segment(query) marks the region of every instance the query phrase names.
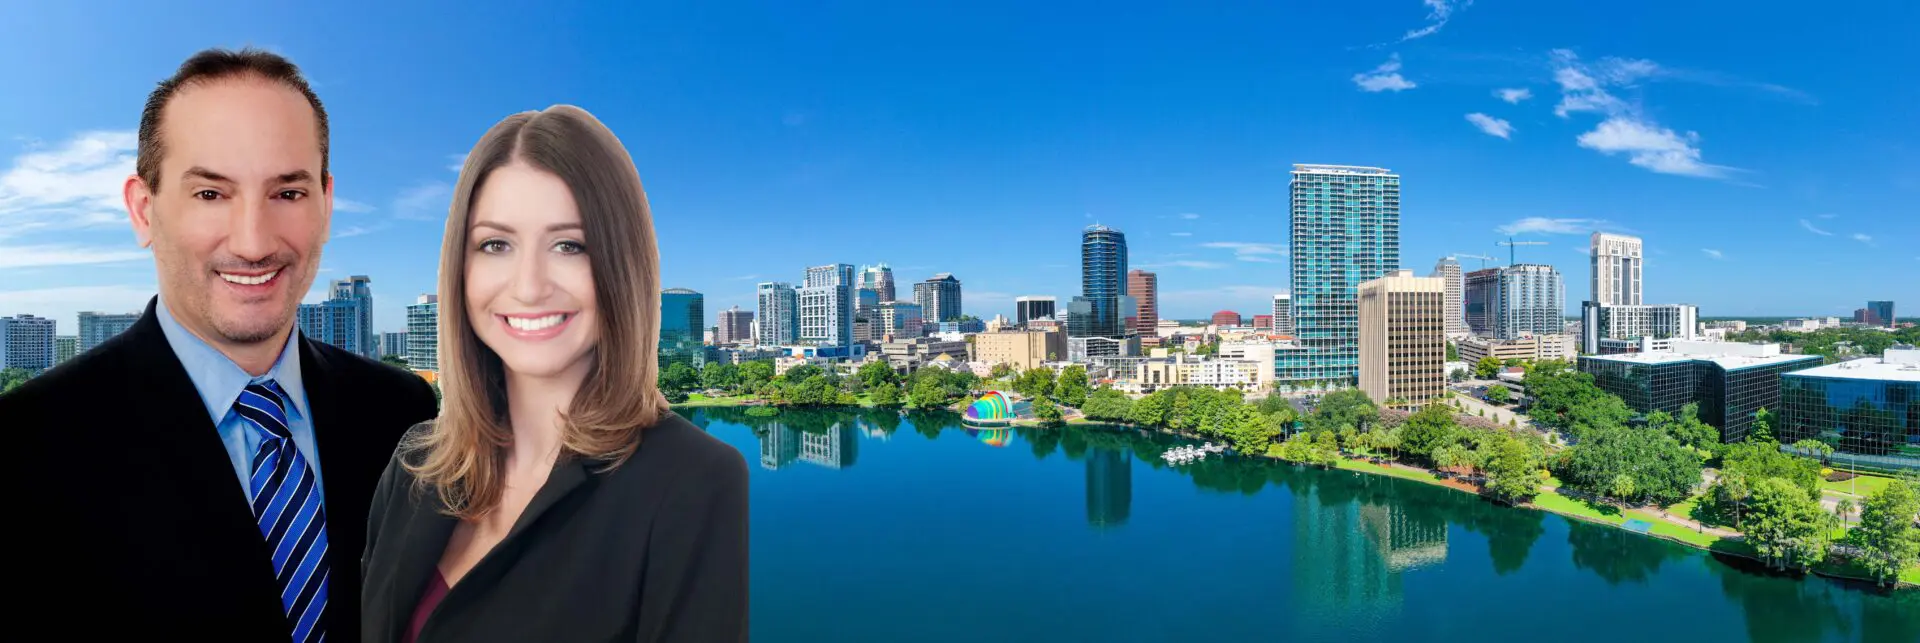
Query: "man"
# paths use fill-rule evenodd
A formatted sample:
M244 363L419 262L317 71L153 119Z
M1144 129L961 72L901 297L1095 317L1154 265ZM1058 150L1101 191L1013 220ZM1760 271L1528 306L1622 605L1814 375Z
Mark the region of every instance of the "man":
M136 175L127 179L123 194L137 240L155 254L160 292L130 330L0 397L10 481L5 487L10 543L3 579L10 595L0 627L11 638L351 641L359 639L360 559L371 492L404 430L437 414L434 393L421 378L300 336L294 322L299 301L312 284L329 228L332 200L326 113L295 66L278 55L254 50L208 50L195 55L152 92L141 116Z

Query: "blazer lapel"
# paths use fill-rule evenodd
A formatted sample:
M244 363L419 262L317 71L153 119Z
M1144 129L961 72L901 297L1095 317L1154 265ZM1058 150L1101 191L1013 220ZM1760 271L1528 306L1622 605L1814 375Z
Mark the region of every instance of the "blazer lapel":
M419 601L433 575L457 524L457 519L442 512L444 506L434 491L429 489L417 492L408 489L401 492L409 509L407 523L398 535L401 545L393 575L388 607L385 640L394 641L403 640ZM376 572L366 580L370 584L380 581Z

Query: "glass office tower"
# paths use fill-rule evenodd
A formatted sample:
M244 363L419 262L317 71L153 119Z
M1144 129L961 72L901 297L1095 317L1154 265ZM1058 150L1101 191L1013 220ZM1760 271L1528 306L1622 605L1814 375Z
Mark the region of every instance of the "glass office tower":
M696 369L703 367L705 362L703 343L704 319L704 295L695 291L682 288L672 288L661 291L661 317L659 331L659 344L657 360L662 369L673 363L684 363Z
M1889 349L1882 358L1865 358L1788 373L1781 377L1782 405L1776 438L1785 444L1809 438L1834 446L1838 462L1853 457L1861 464L1880 469L1920 469L1920 349Z
M1122 318L1133 311L1123 311L1121 299L1127 296L1128 248L1125 236L1121 231L1102 225L1092 225L1083 230L1082 249L1083 287L1082 297L1086 300L1087 308L1084 326L1077 319L1070 329L1071 335L1077 337L1123 338L1127 333Z
M1346 385L1356 381L1358 366L1358 321L1356 295L1359 284L1385 275L1399 267L1399 212L1400 176L1382 168L1296 164L1292 172L1290 236L1292 309L1295 341L1306 350L1292 351L1276 359L1276 380L1282 385L1299 385L1317 381Z

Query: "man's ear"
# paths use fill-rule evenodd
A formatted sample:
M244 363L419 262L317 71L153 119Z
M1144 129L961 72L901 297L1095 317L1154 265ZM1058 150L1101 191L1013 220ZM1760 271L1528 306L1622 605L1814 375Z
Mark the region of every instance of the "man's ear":
M153 200L153 192L143 179L136 174L128 177L123 186L123 195L131 223L139 246L145 248L150 247L152 242L151 221L150 217Z

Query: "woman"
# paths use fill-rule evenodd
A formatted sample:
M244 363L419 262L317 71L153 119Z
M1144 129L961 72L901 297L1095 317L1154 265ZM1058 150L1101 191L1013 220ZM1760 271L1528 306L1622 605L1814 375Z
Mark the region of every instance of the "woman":
M439 361L444 400L438 419L415 427L396 452L374 497L364 560L363 635L366 641L742 641L746 639L747 576L746 469L741 454L672 412L656 386L660 299L658 256L648 205L633 163L613 133L584 110L563 105L510 116L492 128L468 155L449 211L440 270Z

